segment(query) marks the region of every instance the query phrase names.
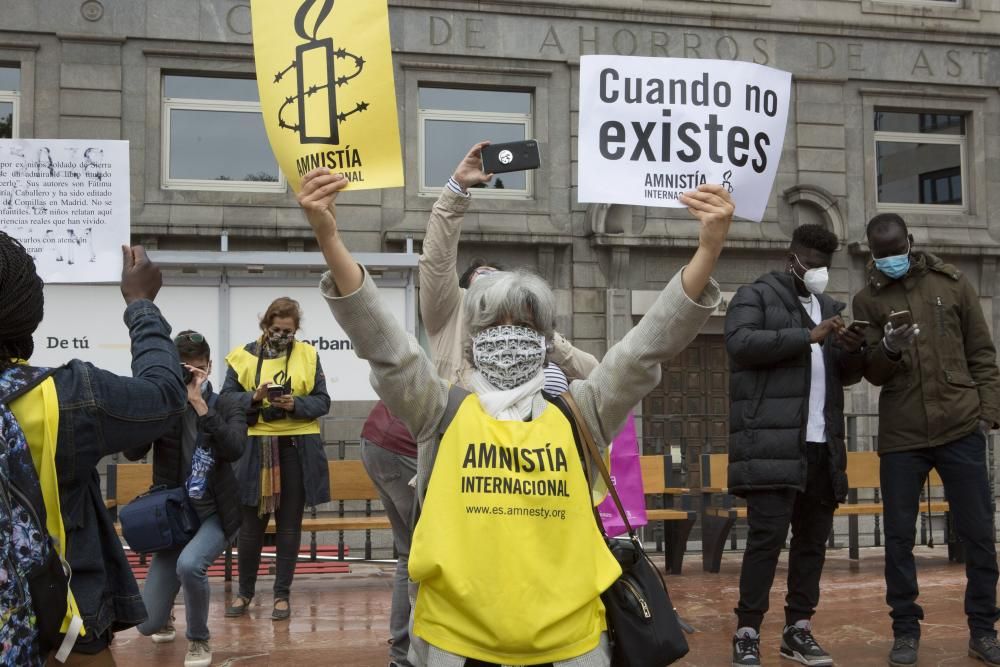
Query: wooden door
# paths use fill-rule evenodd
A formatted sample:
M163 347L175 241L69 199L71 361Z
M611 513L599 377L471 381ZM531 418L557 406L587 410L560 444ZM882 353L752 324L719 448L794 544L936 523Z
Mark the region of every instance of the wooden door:
M729 373L723 335L701 335L696 338L688 348L664 366L661 383L643 401L643 453L670 452L672 448L680 447L682 461L687 474L684 485L694 488L700 488L700 456L704 453L718 453L727 451L729 400L728 391Z

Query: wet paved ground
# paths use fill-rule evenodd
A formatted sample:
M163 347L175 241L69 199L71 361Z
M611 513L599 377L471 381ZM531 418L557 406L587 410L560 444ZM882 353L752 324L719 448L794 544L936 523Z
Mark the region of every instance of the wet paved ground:
M354 565L350 574L299 576L293 588L293 613L290 621L271 622L270 577L258 582L264 594L257 598L248 616L236 620L223 618L224 605L230 595L220 580L213 580L213 597L210 618L214 665L240 667L284 666L383 667L388 664L387 630L393 566ZM884 601L881 549L864 549L859 563L850 562L845 549L831 552L824 575L820 608L814 620L816 636L841 667L887 665L885 657L891 643L891 629ZM698 632L690 636L691 654L678 664L694 667L725 667L729 665L740 558L739 554L726 554L720 574L702 573L698 554L688 558L683 576L667 578L675 605ZM925 612L920 667L984 664L967 657L967 629L963 612L964 566L948 563L945 549L917 548L922 601ZM174 643L156 645L133 630L119 634L112 648L120 667L182 665L186 648L182 601L176 607L178 638ZM782 559L771 599L772 612L765 621L762 646L764 665L795 664L778 658L786 567Z

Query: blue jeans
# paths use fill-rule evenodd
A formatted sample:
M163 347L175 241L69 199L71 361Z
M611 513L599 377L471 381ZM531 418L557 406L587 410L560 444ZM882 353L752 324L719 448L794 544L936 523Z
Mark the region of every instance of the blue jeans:
M994 626L1000 615L996 602L998 569L993 530L994 511L990 495L986 456L986 437L978 431L950 443L932 448L887 453L881 456L880 474L884 505L886 602L891 608L894 635L919 637L923 610L916 601L919 593L913 551L920 493L932 467L941 477L959 538L965 544L967 585L965 595L965 608L972 637L996 635Z
M227 543L217 514L204 520L194 538L182 548L158 553L153 558L142 593L148 616L147 620L137 627L140 633L147 636L154 634L166 624L177 593L183 587L187 628L186 636L189 641L207 641L210 635L207 623L210 599L210 589L206 569L224 552Z
M395 573L390 620L391 649L390 656L392 662L400 667L407 667L411 664L407 659L409 644L408 626L410 613L410 602L408 592L408 561L414 524L415 489L408 484L416 473L416 459L399 454L362 439L361 444L361 459L379 494L391 524L398 559Z

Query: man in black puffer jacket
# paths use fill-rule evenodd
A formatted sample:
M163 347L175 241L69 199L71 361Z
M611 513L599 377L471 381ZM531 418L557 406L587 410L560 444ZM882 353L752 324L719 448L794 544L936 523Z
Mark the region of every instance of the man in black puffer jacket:
M803 225L795 230L784 271L767 273L752 284L740 288L728 307L724 332L731 365L729 490L747 499L749 532L741 573L737 633L734 639L733 666L760 665L759 634L778 560L790 526L792 530L784 628L780 653L785 657L813 667L834 664L812 636L810 620L817 605L826 544L837 504L845 499L847 490L842 387L859 381L863 371L863 333L846 327L840 315L845 305L824 294L832 257L839 244L835 235L820 225Z
M207 378L211 371L210 347L202 334L188 330L177 335L175 342L185 373L188 395L187 411L177 418L174 427L153 444L153 484L170 488L186 487L190 501L202 524L198 531L187 545L155 554L142 593L149 618L137 628L144 635L152 635L155 643L172 641L175 635L171 610L177 593L183 586L189 646L184 667L208 667L212 661L207 621L210 597L207 569L234 539L242 523L237 482L230 463L240 458L246 444L246 412L231 395L215 395ZM127 458L138 461L151 449L148 445L124 452ZM205 483L194 483L192 477L201 479Z

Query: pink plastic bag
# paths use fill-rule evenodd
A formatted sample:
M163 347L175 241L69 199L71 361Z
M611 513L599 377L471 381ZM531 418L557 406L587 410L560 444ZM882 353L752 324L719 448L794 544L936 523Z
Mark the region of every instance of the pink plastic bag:
M610 458L610 474L632 528L636 528L647 524L647 518L637 438L633 414L629 412L625 425L613 440ZM608 536L615 536L626 532L625 525L621 518L613 500L609 495L597 508Z

